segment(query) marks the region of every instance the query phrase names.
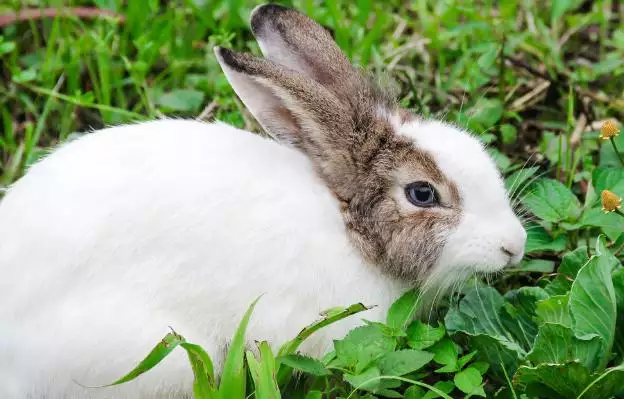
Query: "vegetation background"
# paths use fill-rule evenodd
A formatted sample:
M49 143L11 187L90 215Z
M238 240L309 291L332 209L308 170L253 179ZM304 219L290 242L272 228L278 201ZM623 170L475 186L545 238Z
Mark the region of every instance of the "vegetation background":
M419 397L487 395L499 397L608 398L624 391L622 357L624 353L624 275L621 264L624 248L624 217L616 211L605 213L599 197L604 189L613 193L612 204L624 195L623 134L607 138L601 128L608 120L616 134L624 117L624 4L616 0L509 0L318 1L304 0L280 2L297 8L331 30L337 42L354 63L395 81L402 104L425 116L446 119L472 131L488 144L526 221L528 233L527 257L520 267L491 282L496 289L474 283L431 324L408 324L404 309L415 307L415 296L400 300L384 325L369 325L349 338L362 354L367 346L386 342L385 350L352 359L341 344L325 359L303 359L288 349L275 359L267 346L259 362L250 354L246 363L253 378L243 384L257 397L310 397ZM0 195L50 148L98 127L171 115L221 121L258 132L258 125L234 95L212 53L214 44L260 53L247 24L256 0L4 0L0 6ZM209 395L216 381L197 376L196 396ZM309 378L294 389L284 368L301 370ZM210 377L205 354L197 353L194 372ZM385 384L382 375L408 379ZM494 320L489 327L474 320ZM399 364L412 364L404 369L391 368ZM188 344L183 349L199 351Z

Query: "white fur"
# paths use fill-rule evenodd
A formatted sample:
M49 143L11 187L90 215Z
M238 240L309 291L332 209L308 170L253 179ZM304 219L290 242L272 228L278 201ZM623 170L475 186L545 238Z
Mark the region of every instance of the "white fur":
M523 258L526 232L510 205L503 181L492 159L485 150L481 142L470 134L455 127L438 121L417 120L401 126L400 134L413 138L416 146L427 151L434 156L436 163L443 173L453 179L458 187L462 201L462 218L457 228L451 231L434 273L440 277L447 276L468 275L475 271L486 272L494 272L502 270L506 265L518 263ZM502 251L501 246L516 254L511 258Z
M264 293L253 315L247 336L251 340L266 339L276 346L295 336L301 328L315 320L323 309L360 302L378 307L361 315L367 319L381 320L392 301L407 287L382 275L377 268L364 263L348 241L337 203L303 154L261 137L225 125L176 120L164 120L101 130L66 144L36 165L10 189L0 206L0 398L22 398L46 394L45 398L103 398L176 397L191 390L192 374L184 353L180 350L134 382L117 387L90 391L75 384L98 385L109 383L134 367L172 327L186 338L205 347L220 367L224 348L252 299ZM354 316L312 336L303 349L319 356L338 338L361 320Z

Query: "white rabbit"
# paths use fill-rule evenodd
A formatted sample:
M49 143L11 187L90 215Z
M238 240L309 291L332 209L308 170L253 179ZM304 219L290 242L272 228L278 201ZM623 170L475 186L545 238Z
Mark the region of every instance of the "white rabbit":
M522 259L526 233L511 208L499 172L477 139L454 126L421 119L402 109L352 66L323 28L296 11L275 5L263 5L254 10L250 23L266 59L217 47L216 55L236 93L275 141L224 124L179 120L165 120L114 127L94 132L56 149L10 188L0 207L0 398L96 398L183 397L191 393L192 374L184 351L175 351L157 367L129 384L96 390L79 387L110 383L135 366L171 327L186 338L205 347L219 367L227 344L251 300L264 293L254 312L247 336L251 340L265 339L276 346L293 337L325 309L358 302L378 306L362 314L369 320L382 320L391 302L415 284L447 288L477 271L497 271ZM314 355L322 354L360 320L356 316L314 334L301 350Z

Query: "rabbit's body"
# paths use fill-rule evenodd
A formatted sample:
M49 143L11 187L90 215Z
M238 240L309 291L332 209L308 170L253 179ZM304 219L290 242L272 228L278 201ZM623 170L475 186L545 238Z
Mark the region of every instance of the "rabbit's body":
M362 314L367 319L381 322L389 306L406 288L419 285L433 302L438 294L478 272L495 272L521 261L527 234L512 209L497 167L478 140L455 126L422 119L399 107L385 91L351 65L325 29L296 11L276 5L259 6L251 15L251 28L266 59L216 47L217 58L235 92L275 142L226 125L170 120L117 127L96 132L60 148L37 164L11 188L0 205L0 398L129 397L173 397L191 394L191 372L183 352L176 352L153 370L126 385L88 392L73 381L92 386L110 383L132 368L171 327L191 341L206 347L219 369L227 343L252 300L264 293L252 317L247 340L268 340L276 349L328 308L360 302L377 307ZM315 333L300 349L319 356L361 318L351 318Z
M383 276L377 268L364 264L346 237L338 205L305 156L275 142L226 125L176 120L166 120L137 125L117 127L90 134L61 148L39 164L11 189L0 209L0 263L3 273L0 288L0 326L13 325L14 331L0 330L0 359L28 359L27 363L0 362L0 397L24 397L31 387L50 385L59 388L53 380L32 384L41 375L71 384L99 385L112 382L131 369L166 332L169 325L192 342L203 344L218 362L251 300L265 292L252 317L248 336L278 344L294 337L299 330L319 317L320 310L360 302L378 307L364 313L367 318L378 319L404 287ZM136 390L162 378L171 382L167 389L190 381L191 372L182 353L139 379L139 384L89 392L93 394L138 396ZM342 335L357 320L343 320L332 330L323 330L305 344L310 352L319 356L327 350L332 338ZM32 243L26 258L22 252L21 242ZM77 397L85 397L84 389L76 385ZM45 223L46 229L34 228Z

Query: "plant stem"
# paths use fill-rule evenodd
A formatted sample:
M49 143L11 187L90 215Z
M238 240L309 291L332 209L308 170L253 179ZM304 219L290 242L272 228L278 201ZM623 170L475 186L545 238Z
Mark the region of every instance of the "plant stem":
M624 165L624 160L619 152L617 147L615 143L615 141L613 137L610 137L610 141L616 154L619 159L619 160L623 167Z

